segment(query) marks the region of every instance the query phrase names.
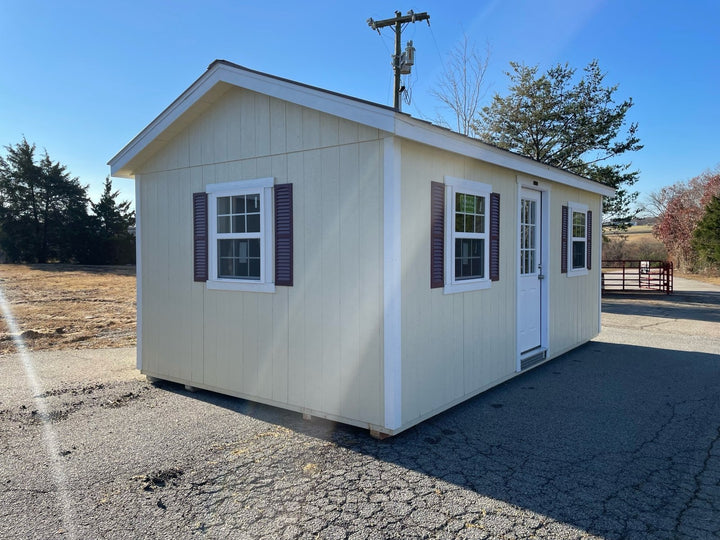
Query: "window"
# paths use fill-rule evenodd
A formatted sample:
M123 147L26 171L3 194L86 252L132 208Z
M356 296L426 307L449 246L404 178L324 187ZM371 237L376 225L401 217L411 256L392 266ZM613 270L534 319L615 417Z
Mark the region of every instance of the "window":
M273 273L273 209L272 204L273 178L260 179L208 185L208 259L209 265L208 288L274 292Z
M591 215L586 206L578 203L568 203L568 218L569 222L568 231L568 259L567 263L568 275L586 275L588 267L589 248L588 238L590 227L588 221Z
M461 179L445 177L446 224L445 255L445 281L444 292L449 293L481 289L490 287L489 270L489 218L491 186L477 182Z

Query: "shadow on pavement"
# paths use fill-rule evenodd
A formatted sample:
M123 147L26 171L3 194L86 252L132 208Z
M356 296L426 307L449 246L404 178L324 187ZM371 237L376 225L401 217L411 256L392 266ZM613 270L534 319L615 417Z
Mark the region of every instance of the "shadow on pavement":
M711 446L718 437L717 420L720 416L720 364L716 355L595 342L591 342L383 442L371 439L365 430L316 419L304 422L299 414L203 391L194 397L334 444L381 461L442 480L451 485L561 521L598 535L623 529L622 524L633 518L671 531L684 513L696 494ZM182 387L162 382L168 390L183 393Z
M603 312L614 314L658 317L676 319L686 319L713 322L720 322L720 292L710 291L677 291L670 295L651 293L611 293L603 295L602 302Z

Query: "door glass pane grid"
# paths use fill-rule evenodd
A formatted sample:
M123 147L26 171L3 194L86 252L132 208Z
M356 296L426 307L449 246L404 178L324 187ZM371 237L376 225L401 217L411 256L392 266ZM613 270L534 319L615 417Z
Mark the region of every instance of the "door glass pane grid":
M485 232L485 197L461 193L457 193L455 203L455 232L479 233L481 234Z
M459 238L455 242L455 280L480 279L484 278L485 239Z
M217 241L218 261L218 278L236 278L256 280L260 280L260 239L221 239Z
M521 274L532 274L536 272L537 248L537 224L536 219L537 205L536 201L523 199L521 202L521 219L520 260L520 270Z

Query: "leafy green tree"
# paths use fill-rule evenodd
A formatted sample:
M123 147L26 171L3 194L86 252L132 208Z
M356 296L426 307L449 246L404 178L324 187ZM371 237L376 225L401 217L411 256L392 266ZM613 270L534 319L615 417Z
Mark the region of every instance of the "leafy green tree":
M597 181L617 189L617 196L605 200L604 211L610 218L621 219L631 214L631 206L638 194L627 189L637 181L639 172L630 170L630 163L618 163L618 158L627 152L637 151L642 148L637 133L637 123L630 124L626 133L621 133L626 123L626 116L633 103L631 98L616 104L614 96L618 86L604 86L604 75L595 59L584 70L584 76L574 83L576 69L560 64L539 75L537 66L530 67L520 63L511 63L512 71L507 73L511 83L508 96L495 95L490 106L484 107L474 130L477 136L487 142Z
M714 267L720 268L720 196L714 196L706 207L704 215L698 223L696 228L693 233L692 246L702 260Z
M134 211L130 210L131 202L127 201L118 202L119 191L112 191L112 180L108 176L105 180L103 192L97 203L89 202L94 216L94 229L95 241L94 252L97 259L103 264L120 264L135 263L135 238L131 231L135 224L135 216Z
M6 146L7 155L0 158L0 244L10 262L36 262L43 263L54 260L65 262L73 261L77 244L81 243L89 225L87 211L87 186L80 185L78 179L70 177L65 166L51 160L46 151L39 162L36 158L36 146L24 139L15 145Z

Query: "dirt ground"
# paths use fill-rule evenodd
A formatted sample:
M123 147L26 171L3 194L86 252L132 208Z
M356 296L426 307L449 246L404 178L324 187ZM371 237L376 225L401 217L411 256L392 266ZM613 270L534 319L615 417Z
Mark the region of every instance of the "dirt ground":
M85 349L128 347L136 345L136 288L135 267L79 266L50 264L44 265L19 265L1 264L0 269L0 286L16 325L16 333L23 338L26 347L31 350ZM0 321L0 354L14 352L16 348L10 326L4 314Z

